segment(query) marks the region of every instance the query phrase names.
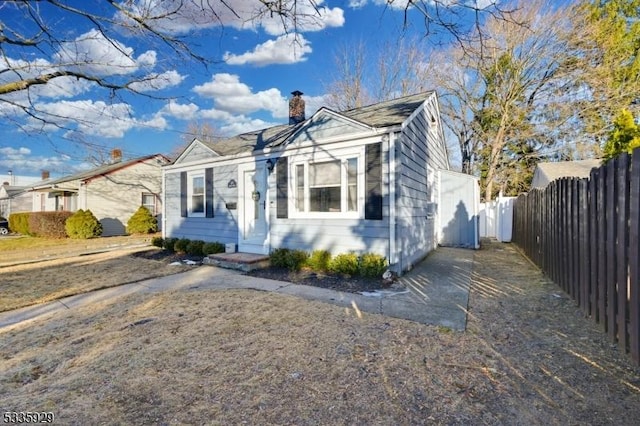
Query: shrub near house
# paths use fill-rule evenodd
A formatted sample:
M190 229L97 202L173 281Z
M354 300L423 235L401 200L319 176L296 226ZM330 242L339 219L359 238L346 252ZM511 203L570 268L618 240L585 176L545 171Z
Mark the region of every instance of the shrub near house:
M127 234L144 234L153 233L158 231L158 227L157 220L145 206L140 206L136 212L132 216L127 223Z
M100 236L102 233L102 225L93 214L90 210L86 210L79 209L70 217L66 221L65 227L67 234L70 238L82 239L86 239Z

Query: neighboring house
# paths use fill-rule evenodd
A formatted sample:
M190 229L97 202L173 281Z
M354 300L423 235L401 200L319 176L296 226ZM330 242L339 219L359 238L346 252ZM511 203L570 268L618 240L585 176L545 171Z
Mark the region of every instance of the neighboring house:
M349 252L371 252L386 256L396 273L408 270L438 245L442 233L438 206L440 180L438 171L450 169L436 94L431 92L405 97L343 112L322 108L306 120L304 114L304 102L296 90L290 104L290 123L243 134L213 143L194 140L173 163L163 168L164 190L164 236L206 240L237 245L239 252L267 254L278 248L310 250L323 249L335 254ZM465 182L473 178L460 174L460 179Z
M21 186L13 186L5 183L4 185L0 186L0 217L8 218L10 214L18 212L27 212L32 210L32 195L28 192L28 188Z
M567 177L588 178L592 169L601 166L601 160L595 159L587 160L565 161L559 162L541 162L537 164L531 184L532 188L544 189L549 183L556 179Z
M170 161L162 155L156 154L125 161L121 161L120 150L114 150L113 163L61 178L44 180L30 187L33 211L75 211L79 209L90 210L99 219L103 226L103 236L122 235L126 233L126 224L135 211L142 205L148 208L152 214L157 215L161 213L162 174L161 167Z

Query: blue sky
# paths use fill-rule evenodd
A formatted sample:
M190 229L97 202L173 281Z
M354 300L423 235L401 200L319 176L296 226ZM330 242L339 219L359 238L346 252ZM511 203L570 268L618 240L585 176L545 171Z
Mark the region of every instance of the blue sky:
M156 153L169 154L184 143L184 134L189 122L207 122L225 136L288 122L287 100L292 90L302 90L305 94L308 116L325 104L325 86L332 78L333 58L337 47L360 42L377 45L401 35L424 34L424 25L420 14L414 10L409 13L409 26L405 27L404 2L397 2L390 8L384 0L316 0L322 11L321 18L300 25L297 33L285 32L280 21L270 17L257 21L246 22L243 13L256 0L233 0L232 4L240 16L220 14L224 26L210 24L210 19L194 26L194 18L160 23L177 36L182 37L200 54L216 61L207 67L180 57L159 43L150 44L122 31L114 33L120 49L131 53L129 59L103 40L94 25L68 14L43 12L48 20L67 40L76 42L74 51L88 55L91 63L84 66L102 75L127 78L130 72L143 70L155 78L150 84L134 86L151 97L121 93L114 98L93 84L67 77L55 79L46 86L29 90L30 101L56 118L44 126L0 101L0 180L7 180L8 169L18 176L40 176L41 170L49 170L53 178L93 166L87 158L104 156L112 148L120 148L126 158ZM0 68L7 68L7 61L33 71L74 60L68 49L26 53L5 49L6 58ZM0 6L0 21L22 29L21 17L6 4ZM25 102L27 92L5 96L15 103ZM0 73L0 84L9 78ZM104 8L104 4L96 3L91 7Z

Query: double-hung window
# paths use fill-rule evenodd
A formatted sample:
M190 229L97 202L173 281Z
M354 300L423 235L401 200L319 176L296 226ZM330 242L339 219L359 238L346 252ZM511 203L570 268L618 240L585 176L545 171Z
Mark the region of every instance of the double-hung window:
M293 164L293 173L294 205L296 214L312 217L357 217L362 209L358 194L362 192L361 174L361 167L358 154L342 158L322 159L297 162Z
M156 195L152 193L142 193L142 206L143 206L148 209L151 214L155 216L156 214Z
M194 173L189 175L188 202L188 206L189 216L205 216L205 177L204 173Z

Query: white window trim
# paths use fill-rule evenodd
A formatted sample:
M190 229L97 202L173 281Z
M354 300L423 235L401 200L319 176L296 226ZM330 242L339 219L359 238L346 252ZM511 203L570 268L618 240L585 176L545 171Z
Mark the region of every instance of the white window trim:
M326 219L364 219L365 195L365 146L348 149L340 150L336 150L331 153L317 153L311 156L305 155L295 155L290 157L289 170L289 197L288 201L289 209L289 218ZM347 184L347 158L357 158L357 211L325 212L310 212L309 185L308 179L309 173L309 164L330 161L341 160L341 188L346 189ZM297 172L296 168L299 164L304 166L305 185L304 188L304 207L305 211L301 212L297 210ZM347 206L347 190L341 191L341 210L346 210Z
M144 197L147 196L152 196L153 198L153 210L149 210L154 216L157 215L158 207L158 198L156 194L149 192L143 192L141 196L141 206L147 207L147 210L149 205L145 204L144 203Z
M206 202L207 204L206 195L206 179L204 170L201 171L187 172L187 217L205 217L206 213ZM193 212L193 180L198 177L202 177L204 183L203 188L203 212Z

